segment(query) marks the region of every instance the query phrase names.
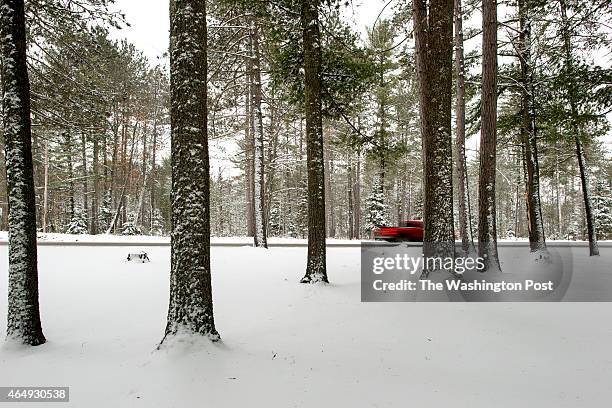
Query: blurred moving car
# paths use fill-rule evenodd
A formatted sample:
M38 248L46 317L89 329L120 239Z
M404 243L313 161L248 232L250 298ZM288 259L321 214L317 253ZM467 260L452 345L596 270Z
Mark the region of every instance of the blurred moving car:
M382 240L390 242L405 241L418 242L422 242L423 240L424 225L422 220L409 220L407 221L402 221L399 226L383 226L373 229L373 235L375 240Z

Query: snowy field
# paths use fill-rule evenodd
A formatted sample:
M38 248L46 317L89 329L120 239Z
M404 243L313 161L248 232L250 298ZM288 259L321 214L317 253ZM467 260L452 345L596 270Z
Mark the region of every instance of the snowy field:
M224 341L214 345L207 341L178 343L171 349L155 350L164 330L168 298L169 247L99 247L39 246L41 315L48 343L35 349L0 345L0 386L70 386L70 404L47 404L52 407L67 406L82 408L153 407L281 407L476 407L604 407L612 398L612 303L360 303L359 248L330 248L328 254L330 286L314 286L297 284L304 271L306 248L274 248L263 250L245 247L213 247L212 254L216 325ZM574 253L577 264L588 262L600 273L612 272L612 247L606 246L599 258L588 259L584 246ZM0 332L5 333L7 246L0 246ZM125 255L144 248L152 261L147 264L125 263ZM513 265L526 251L501 247L504 266ZM2 404L23 408L26 404Z

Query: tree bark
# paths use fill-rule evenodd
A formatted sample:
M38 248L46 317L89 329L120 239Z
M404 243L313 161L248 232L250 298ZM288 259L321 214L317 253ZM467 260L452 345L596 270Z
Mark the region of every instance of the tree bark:
M483 32L481 120L480 160L479 183L479 217L478 256L483 258L484 270L500 270L497 246L495 187L496 168L497 130L496 123L497 117L497 0L483 0Z
M459 233L461 240L462 251L467 254L473 247L473 243L468 224L470 221L468 215L468 203L467 174L465 148L466 125L465 84L464 49L463 27L462 22L463 17L462 6L462 0L454 0L455 50L456 93L456 150L455 155L458 186L458 215Z
M254 246L259 247L267 248L267 237L264 213L265 192L264 165L264 145L262 103L261 64L259 37L259 28L256 21L251 20L250 24L250 28L252 52L252 95L253 101L251 109L251 114L253 115L254 147L254 207L255 223Z
M204 335L216 342L220 338L214 325L210 259L210 193L207 118L207 39L206 6L204 1L194 0L172 0L170 10L171 130L172 187L171 192L172 216L170 297L167 325L162 343L170 336L180 333Z
M69 196L69 222L74 218L75 214L75 199L74 176L72 156L73 154L72 143L69 135L67 132L63 132L64 154L66 155L68 170L69 186L68 190Z
M359 239L361 236L361 217L362 215L361 208L361 151L362 150L358 149L357 154L357 159L355 169L354 184L353 188L354 198L353 203L354 201L354 230L355 238Z
M322 115L321 86L321 73L322 67L320 27L318 12L319 0L301 0L301 23L303 38L305 82L305 105L308 183L308 253L306 273L301 282L305 283L328 282L326 267L326 225L323 144Z
M39 307L36 229L36 212L31 140L30 97L30 89L26 58L26 34L24 4L24 0L0 0L0 47L2 90L2 116L4 132L6 165L7 191L9 211L9 272L7 336L9 340L33 346L42 344L46 341L42 331Z
M578 111L575 96L575 85L573 79L573 75L574 67L571 44L571 36L567 14L567 9L566 0L559 0L562 20L562 31L564 39L564 51L566 58L565 62L568 73L568 97L570 104L572 118L571 122L574 135L575 149L579 166L586 221L590 256L598 256L599 252L595 226L592 209L592 202L590 197L589 184L589 172L584 153L584 149L580 135L582 131L576 121Z
M153 126L152 131L152 142L151 165L151 177L149 182L150 186L150 230L153 230L153 224L155 216L156 202L156 193L155 195L157 178L156 174L157 170L156 165L157 145L158 121L157 101L158 97L159 87L156 89L155 100L156 107L155 109Z
M521 112L522 120L520 132L523 145L526 171L526 197L530 247L532 252L546 250L546 246L541 207L539 166L538 159L538 151L536 137L534 94L534 82L531 58L531 19L529 11L529 0L518 0L518 6L520 30L519 39L519 61L521 69Z
M452 176L453 163L452 158L451 117L452 81L452 54L453 0L431 0L428 7L425 0L413 0L416 49L417 75L419 87L420 122L423 148L424 182L424 257L454 257L454 234ZM426 276L430 271L423 271Z
M245 100L245 192L246 202L247 224L247 235L255 238L255 220L254 197L254 147L255 143L254 136L252 108L253 99L252 94L253 72L253 60L250 55L246 59L246 80L247 82ZM251 41L250 35L248 40Z
M347 207L348 223L348 235L349 239L354 239L356 234L355 235L354 227L353 194L354 196L353 187L353 177L352 156L352 152L349 151L347 154L347 193L348 203Z
M326 202L327 220L326 222L328 230L327 237L335 237L336 233L335 217L334 210L334 202L331 181L333 170L333 153L328 143L326 148L325 161L325 183L326 193L325 191Z
M81 133L81 144L82 166L82 176L83 198L83 207L82 211L85 216L86 227L89 232L90 219L89 221L88 192L87 169L86 141L85 133Z
M92 207L91 216L91 233L94 235L98 234L99 214L99 201L100 197L99 180L99 139L98 135L93 135L93 161L92 165L93 169L93 193L92 202L91 209Z
M44 150L45 154L44 163L44 178L43 197L42 220L42 231L43 233L47 232L47 226L48 218L47 220L48 210L48 192L49 170L49 144L48 140L45 140L45 146Z

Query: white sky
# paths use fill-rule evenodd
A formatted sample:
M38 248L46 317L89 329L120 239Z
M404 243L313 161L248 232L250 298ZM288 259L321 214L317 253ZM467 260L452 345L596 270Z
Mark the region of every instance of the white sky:
M116 0L115 8L124 12L127 22L132 26L113 32L113 38L125 38L145 53L153 63L167 50L169 34L169 0ZM347 17L355 22L359 29L363 31L365 26L371 26L388 0L353 0L353 4L348 9L342 8L348 13ZM392 4L385 9L383 16L389 15L392 10Z

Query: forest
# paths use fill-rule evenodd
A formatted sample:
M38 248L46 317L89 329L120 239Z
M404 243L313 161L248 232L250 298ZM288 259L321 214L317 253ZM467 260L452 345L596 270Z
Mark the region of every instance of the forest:
M170 234L171 204L169 65L165 60L151 61L126 40L112 40L109 32L127 24L120 13L109 11L109 0L55 1L26 1L28 28L28 67L31 84L32 116L32 148L38 231L77 234ZM610 8L607 1L511 1L499 1L497 101L498 106L495 174L497 234L501 238L527 238L533 229L551 239L588 239L589 217L600 239L612 239L612 211L609 114L611 108L610 37ZM208 8L208 108L209 138L229 150L211 153L210 194L211 233L215 236L255 236L256 225L263 225L260 235L306 238L307 234L307 153L302 38L294 2L213 1ZM346 16L350 10L343 4L325 1L320 5L321 81L326 233L327 237L366 239L376 225L393 225L404 219L423 219L423 207L430 205L423 186L423 151L419 116L418 75L414 39L417 33L410 2L390 2L390 11L362 34ZM482 28L474 24L481 12L479 1L465 0L454 5L452 83L452 146L446 145L444 154L453 160L452 182L454 231L470 238L478 230L479 134L481 130ZM580 142L590 198L587 215L575 143ZM7 229L8 204L4 179L0 184L1 228Z
M75 407L268 407L351 407L460 406L482 408L502 406L607 406L612 398L610 361L612 276L612 2L603 0L0 0L0 272L0 309L8 317L0 321L0 402L63 402ZM156 59L131 35L134 12L138 24L163 35ZM410 231L410 237L384 236L386 230Z
M380 227L422 218L424 226L424 256L476 253L485 260L481 271L500 271L497 239L528 239L531 252L547 257L546 239L589 240L589 256L599 255L598 240L612 238L612 211L609 113L612 106L610 6L607 0L571 1L420 0L385 3L373 24L361 33L346 15L350 5L331 0L222 1L171 0L168 57L154 63L128 41L112 39L112 32L130 25L110 0L2 1L3 175L2 222L9 230L10 298L9 331L20 331L20 295L31 300L29 325L39 320L36 292L36 233L171 235L170 304L166 336L183 327L218 338L212 317L210 236L250 236L255 247L267 248L267 237L308 238L305 283L327 282L326 238L368 239ZM30 343L45 341L33 328Z

